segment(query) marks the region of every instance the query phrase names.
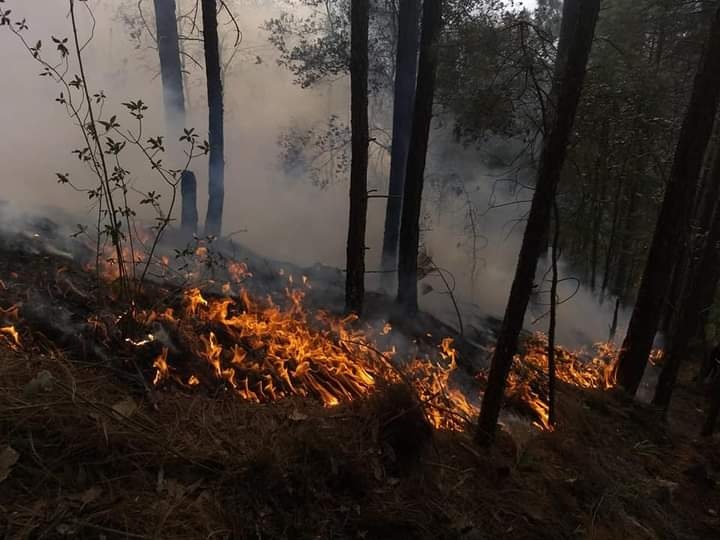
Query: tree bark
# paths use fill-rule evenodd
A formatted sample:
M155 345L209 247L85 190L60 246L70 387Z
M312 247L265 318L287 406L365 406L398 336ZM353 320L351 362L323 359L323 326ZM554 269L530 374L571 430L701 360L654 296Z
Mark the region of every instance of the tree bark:
M351 112L352 150L349 221L347 249L346 297L346 311L362 314L364 295L365 253L365 243L368 199L367 184L368 154L369 148L368 103L368 62L369 0L351 0Z
M668 288L672 278L672 265L667 262L676 260L681 240L687 235L698 179L711 132L720 94L720 6L714 13L711 29L694 83L693 91L677 145L672 168L644 271L637 299L616 367L618 384L630 395L634 395L639 387L653 343Z
M393 126L390 175L384 230L381 267L383 272L381 280L382 289L389 291L395 282L398 260L398 247L402 205L402 198L410 144L417 72L419 32L420 0L399 0L398 35L394 92Z
M169 145L171 153L178 144L177 142L186 127L185 99L177 24L176 5L175 0L154 0L157 40L160 63L167 133L170 140ZM181 228L185 234L190 235L197 232L198 213L197 208L197 194L195 176L191 171L185 171L181 178Z
M518 343L518 338L532 291L539 258L542 252L544 232L548 229L556 188L565 159L575 116L583 84L599 11L600 0L565 0L563 7L563 17L560 36L559 53L556 65L551 103L553 111L542 147L535 191L505 314L493 357L487 389L484 396L476 435L479 443L489 444L494 437L508 375Z
M442 26L442 0L424 2L423 10L421 40L413 123L405 183L403 193L401 225L399 244L398 285L398 303L406 315L413 316L418 312L417 269L420 234L419 230L423 185L434 96L438 59L438 43Z
M224 112L222 78L220 58L220 48L217 19L217 0L201 0L202 12L205 62L206 71L209 117L209 171L208 204L205 226L205 234L219 236L222 230L224 199Z
M695 334L701 312L713 303L714 294L720 280L720 210L717 203L712 226L703 251L702 259L690 282L689 293L681 308L676 332L671 336L670 349L665 359L655 392L653 403L666 409L669 405L682 361L687 356L690 343ZM720 186L720 154L716 160L711 181Z

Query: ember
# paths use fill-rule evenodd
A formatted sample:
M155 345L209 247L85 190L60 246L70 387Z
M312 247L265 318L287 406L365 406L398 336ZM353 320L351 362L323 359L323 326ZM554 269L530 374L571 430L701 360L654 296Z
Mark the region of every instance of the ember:
M21 345L20 338L19 334L13 325L9 325L11 326L0 327L0 334L9 337L12 341L11 347L20 347Z
M21 345L20 336L14 324L10 324L19 320L19 310L17 306L12 306L7 309L0 308L0 332L0 336L3 336L8 343L11 349L18 349Z

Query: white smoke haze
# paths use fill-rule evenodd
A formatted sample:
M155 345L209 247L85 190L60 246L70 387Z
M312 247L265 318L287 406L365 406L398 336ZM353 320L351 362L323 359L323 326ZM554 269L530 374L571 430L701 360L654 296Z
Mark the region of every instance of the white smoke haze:
M343 178L321 190L307 178L288 175L282 167L278 139L291 126L323 125L332 113L349 123L348 80L342 80L314 89L302 89L293 83L293 75L276 63L277 55L261 24L287 6L283 1L236 0L232 4L242 31L241 49L225 78L225 102L226 170L224 232L242 231L232 238L263 256L300 265L323 264L344 268L349 188ZM523 225L511 227L528 209L528 205L504 205L514 199L529 199L530 193L511 194L506 183L495 184L506 172L489 168L480 152L453 144L444 130L435 130L431 141L425 211L429 218L424 244L437 265L450 271L457 281L456 295L468 320L473 312L502 317L518 255ZM0 31L0 61L5 73L0 79L0 123L5 131L0 149L2 195L14 208L36 212L50 206L69 214L73 223L93 219L85 196L55 182L55 172L70 172L80 184L83 175L92 182L70 150L83 146L78 131L55 100L60 88L40 76L38 66L8 31ZM124 101L141 99L148 104L146 134L163 134L164 114L156 50L137 48L118 12L120 6L132 11L137 2L89 0L98 22L94 38L84 55L91 89L104 90L108 97L107 111L119 112L119 121L129 122L120 105ZM615 301L600 305L592 293L582 286L575 296L559 308L559 342L569 346L586 345L607 339ZM9 0L14 19L27 18L30 42L42 39L45 48L51 48L50 36L71 36L66 0ZM445 195L442 201L432 179L455 174L463 179L480 217L476 230L488 240L478 240L480 259L474 278L464 195ZM188 64L188 124L202 134L208 132L203 71ZM368 270L379 270L385 199L371 199L368 223ZM435 291L422 297L422 304L455 325L452 306L437 278L427 278ZM125 166L133 171L135 186L144 191L163 188L142 161L131 159ZM198 174L199 215L203 223L207 196L207 159L201 158L190 167ZM525 322L529 330L545 330L547 319L531 324L547 307L534 306ZM386 189L387 158L375 181L381 193ZM575 290L575 283L566 280L561 287L561 297ZM221 25L226 42L234 40L232 25ZM81 16L83 35L88 35L89 18ZM152 14L152 1L144 1L145 13ZM617 335L622 337L624 317L622 313ZM561 263L561 278L572 273ZM494 193L494 208L486 211ZM372 286L378 276L370 275L368 281Z

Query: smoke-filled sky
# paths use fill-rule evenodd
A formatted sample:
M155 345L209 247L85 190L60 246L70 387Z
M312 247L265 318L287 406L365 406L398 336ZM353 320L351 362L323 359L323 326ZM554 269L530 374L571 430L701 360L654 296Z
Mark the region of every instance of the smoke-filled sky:
M224 232L240 231L233 238L266 257L308 265L318 262L342 268L344 264L348 201L347 184L342 178L321 190L303 176L288 176L280 165L278 139L290 126L322 126L332 113L347 121L349 114L348 82L344 80L315 89L302 89L292 83L292 75L277 65L275 52L261 26L270 17L278 14L278 0L235 0L243 37L241 49L226 76L226 191ZM490 170L477 150L455 147L443 131L435 129L432 135L428 175L425 244L437 264L452 271L458 282L458 292L467 310L471 304L484 313L502 316L519 249L518 228L510 225L528 209L523 205L487 210L493 192L500 203L512 198L497 180L503 177L503 171ZM81 184L84 172L70 150L82 146L78 133L54 99L60 90L46 79L38 77L39 67L6 29L0 28L0 63L5 69L0 81L0 122L5 132L0 150L2 197L23 208L47 206L68 210L73 220L84 221L92 215L86 197L56 183L55 172L69 172ZM136 48L123 17L135 14L136 1L89 0L98 21L94 39L86 50L88 79L95 90L104 90L108 96L107 111L123 112L119 104L130 99L143 99L149 106L146 134L163 133L163 110L156 52L146 47ZM611 316L609 302L601 307L585 289L560 310L560 339L571 345L606 339ZM42 40L46 49L52 47L50 36L70 36L66 0L8 0L5 4L16 19L27 18L29 42ZM450 174L462 179L478 211L479 259L475 276L471 279L471 241L467 226L466 198L434 190L432 178ZM189 124L205 134L207 128L203 71L189 66ZM370 199L367 267L378 269L385 199ZM125 165L132 170L136 188L146 191L161 186L140 160L132 159ZM207 160L201 159L195 165L199 178L200 213L204 217ZM451 314L448 298L433 292L422 299L426 305ZM387 160L374 167L376 187L384 191ZM83 34L87 36L90 20L82 15ZM145 12L152 13L152 1L144 0ZM544 329L546 321L529 328ZM528 316L528 324L543 308ZM225 34L233 28L223 24ZM494 146L510 145L501 141ZM517 195L526 200L528 193Z

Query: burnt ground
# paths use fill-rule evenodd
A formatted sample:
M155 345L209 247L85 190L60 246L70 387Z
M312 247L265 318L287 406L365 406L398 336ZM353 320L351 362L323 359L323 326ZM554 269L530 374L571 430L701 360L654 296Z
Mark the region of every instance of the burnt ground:
M555 432L504 431L493 449L477 447L468 433L428 431L414 397L401 387L380 388L370 397L327 410L310 400L290 399L264 405L242 402L226 395L192 394L174 389L149 392L123 352L93 347L99 336L64 331L77 321L102 312L103 304L90 293L92 279L63 257L5 250L0 258L0 308L21 303L19 328L24 346L14 351L6 341L0 349L0 530L5 538L497 538L716 538L720 529L720 441L697 438L706 398L685 372L667 424L652 409L616 394L559 385L558 428Z

